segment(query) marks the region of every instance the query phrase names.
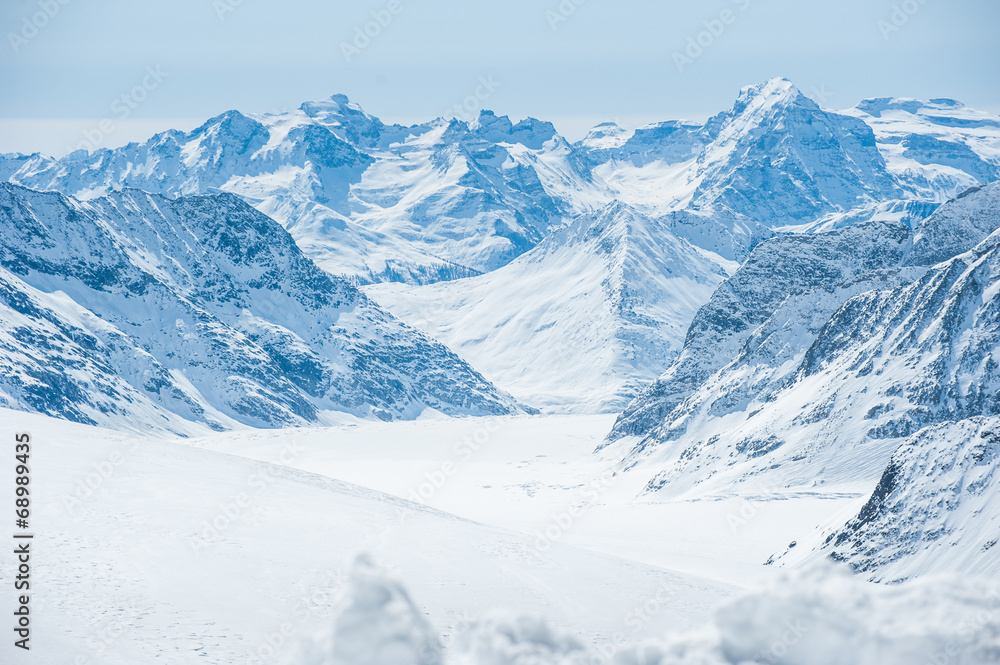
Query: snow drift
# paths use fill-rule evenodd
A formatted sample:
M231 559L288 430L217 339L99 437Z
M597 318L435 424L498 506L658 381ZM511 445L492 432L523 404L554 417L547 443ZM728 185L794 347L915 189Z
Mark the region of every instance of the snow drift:
M698 631L666 635L654 642L632 645L616 638L585 645L574 637L560 633L541 618L493 613L464 627L442 660L452 665L820 665L987 665L1000 661L1000 584L984 580L936 578L894 586L876 585L853 576L847 569L826 564L810 566L721 606L710 625ZM441 662L437 646L397 581L376 576L376 569L366 566L364 575L353 578L352 600L335 622L331 638L312 646L328 652L292 661L298 665L436 665Z

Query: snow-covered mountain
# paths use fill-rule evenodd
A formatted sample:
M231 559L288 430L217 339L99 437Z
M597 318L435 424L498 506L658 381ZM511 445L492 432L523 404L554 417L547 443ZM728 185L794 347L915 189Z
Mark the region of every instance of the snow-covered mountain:
M1000 551L995 549L1000 538L1000 417L974 417L925 428L906 440L893 454L872 496L856 517L838 531L826 537L819 550L821 554L850 563L855 570L879 580L900 580L933 573L958 572L995 578L1000 572Z
M676 438L678 432L658 432L675 418L674 411L691 399L718 372L731 365L738 374L737 382L755 383L763 380L747 381L746 365L751 363L757 370L772 374L803 353L830 315L851 295L872 288L872 275L876 280L888 278L885 271L899 264L910 245L910 231L901 224L873 222L827 233L783 235L762 243L732 277L725 281L693 318L679 358L625 409L608 438L612 441L628 436L650 436L638 446L642 449L661 438ZM704 394L698 401L725 399L732 407L740 403L731 387L721 381L712 384L714 398ZM712 410L721 414L728 411L720 404Z
M679 359L625 410L608 439L627 439L628 459L658 470L648 489L676 494L701 486L701 492L764 475L780 486L807 486L814 482L850 482L878 476L899 440L928 424L1000 412L994 353L1000 342L994 320L998 234L982 237L1000 226L1000 213L995 205L1000 183L977 189L946 205L912 232L902 225L871 223L816 235L779 237L762 244L696 315ZM941 255L956 257L929 267Z
M719 279L775 234L806 233L851 227L884 228L888 245L897 244L901 226L918 226L959 183L973 184L995 173L986 167L1000 151L993 117L942 101L870 100L845 113L823 109L783 78L742 89L733 107L703 123L666 120L630 132L608 122L572 146L548 123L530 119L516 123L485 110L472 122L441 119L409 127L385 124L340 94L287 113L256 115L229 111L190 132L170 131L118 149L74 153L62 159L14 155L0 156L0 176L36 189L56 190L87 200L131 186L172 197L222 191L233 193L282 224L306 255L328 271L358 283L403 282L415 285L449 281L438 289L380 288L373 290L395 312L456 349L484 373L515 392L552 407L575 404L598 410L617 407L676 356L684 329ZM711 343L702 353L694 339L686 361L701 368L669 388L684 394L730 361L736 349ZM761 307L748 321L749 334L781 303L749 299L734 309ZM603 214L628 207L632 220L603 231L588 230ZM921 170L909 169L895 146L920 144ZM832 280L848 282L875 266L858 254L858 264ZM883 284L864 277L828 303ZM738 279L768 279L766 261L756 268L752 262ZM801 290L812 288L792 278L772 295ZM877 256L884 248L877 239L857 241ZM959 142L978 157L955 161ZM824 305L811 314L810 331L828 312ZM895 247L880 268L903 267L895 264ZM654 422L676 404L652 410ZM641 425L625 429L629 435L649 429Z
M871 129L860 120L822 109L786 79L774 79L763 84L743 89L732 109L710 119L703 129L711 141L699 157L699 177L691 199L697 207L721 206L770 226L818 217L832 211L845 211L875 201L896 198L901 193L875 144Z
M421 282L468 276L499 267L536 244L550 228L560 225L586 206L589 175L579 169L573 148L557 135L551 124L529 119L516 124L485 111L474 123L440 120L407 128L382 123L340 94L324 101L306 103L291 113L256 115L230 111L211 119L191 132L167 131L146 141L111 150L78 151L58 160L40 156L8 158L0 169L13 182L40 190L56 190L85 200L126 186L173 196L225 191L235 193L285 226L308 255L329 271L362 281L401 280Z
M0 282L2 286L0 347L6 368L0 382L0 402L7 406L61 416L75 421L119 426L190 431L198 423L216 429L243 426L270 427L318 422L327 409L386 418L414 417L427 407L451 414L508 413L519 408L450 351L394 319L349 284L318 269L279 225L231 194L172 199L128 189L86 202L3 183L0 188Z
M921 199L944 202L970 187L1000 179L1000 117L969 108L954 100L940 99L925 101L902 98L877 98L864 100L856 107L844 112L863 121L874 130L879 150L885 157L890 171L912 191L913 196Z
M78 151L58 160L42 156L0 156L0 177L35 189L56 190L85 200L125 186L173 196L225 191L234 193L287 227L302 249L326 270L362 283L393 281L422 284L471 276L499 268L539 243L551 231L619 199L652 218L664 218L675 235L730 260L740 261L775 228L822 229L873 219L895 219L911 225L966 187L994 179L1000 162L1000 119L946 101L870 100L844 113L822 109L784 78L744 88L732 108L703 123L667 121L628 131L610 122L597 127L583 140L571 146L550 123L529 119L516 123L485 110L472 122L440 119L409 127L386 125L340 94L279 115L226 112L190 132L171 131L114 150Z
M914 227L913 247L905 260L908 265L932 265L949 259L973 247L988 237L1000 224L1000 184L993 183L988 185L972 187L961 194Z
M640 129L627 138L605 125L579 144L589 149L594 171L608 183L615 196L651 214L672 215L674 231L698 245L730 259L742 261L757 242L769 235L768 228L813 222L826 214L841 213L906 196L903 187L889 171L871 129L860 119L821 108L786 79L776 79L742 89L733 107L702 124L664 122Z
M663 220L652 220L622 203L614 203L599 212L581 217L568 226L553 232L538 245L503 268L478 277L424 286L381 284L365 288L370 296L402 319L448 345L504 390L538 408L592 412L616 411L662 371L678 353L691 318L727 274L728 263L675 236Z
M777 564L797 564L816 556L831 556L878 580L894 580L932 573L995 574L1000 568L995 542L996 417L1000 409L1000 182L968 190L911 230L894 222L871 222L823 233L777 237L762 244L696 315L678 360L625 409L604 446L620 453L629 472L652 477L643 491L648 500L753 492L785 499L819 491L846 496L872 495L851 521L820 525L774 556Z
M629 132L611 122L600 125L578 144L596 174L607 183L614 196L653 216L668 216L673 232L728 259L741 261L775 229L785 232L815 232L867 221L896 221L913 226L932 213L937 206L969 187L996 179L1000 152L1000 118L940 100L924 103L907 100L869 100L843 113L821 108L786 79L778 78L743 89L733 107L702 124L672 121L657 123ZM898 108L913 108L907 116L889 110Z

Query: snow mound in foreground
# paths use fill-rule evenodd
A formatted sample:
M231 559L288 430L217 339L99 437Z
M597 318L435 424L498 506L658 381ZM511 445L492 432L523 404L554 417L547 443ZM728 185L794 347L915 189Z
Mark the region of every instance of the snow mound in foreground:
M881 586L868 583L842 569L825 566L789 575L768 589L745 596L723 607L717 614L719 662L827 665L911 665L943 663L1000 663L1000 586L944 578L928 579L895 586ZM666 659L662 663L685 662Z
M468 626L459 636L456 643L456 653L452 661L453 665L584 665L587 653L583 644L575 638L552 629L544 619L537 617L519 616L495 612Z
M292 661L298 665L440 665L442 661L438 642L425 618L402 585L389 577L365 554L356 559L352 569L347 595L330 632L304 644L298 656Z
M309 645L309 651L292 662L298 665L623 665L982 665L1000 663L1000 584L991 581L950 578L924 579L894 586L873 584L850 574L847 568L824 563L786 574L766 587L730 602L719 609L713 624L698 632L667 636L660 642L628 646L618 639L585 647L577 638L558 632L540 618L495 613L465 624L445 658L428 624L400 584L388 578L363 556L355 568L348 597L330 635Z
M766 589L752 592L723 606L716 614L715 625L701 634L680 636L662 644L645 645L623 650L611 662L615 665L894 665L976 665L1000 662L1000 585L949 578L927 579L895 586L872 584L850 574L847 569L824 564L786 575Z

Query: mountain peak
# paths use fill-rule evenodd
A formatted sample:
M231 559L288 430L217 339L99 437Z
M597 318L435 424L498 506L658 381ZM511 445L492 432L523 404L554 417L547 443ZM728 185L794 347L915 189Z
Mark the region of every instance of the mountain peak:
M228 110L207 120L191 133L198 134L204 133L218 127L223 127L230 131L235 131L241 133L251 131L251 128L261 126L259 122L237 110Z
M734 114L738 114L750 108L759 107L767 107L786 106L808 100L801 92L789 79L782 77L776 77L762 83L742 88L733 109Z
M378 140L384 127L380 120L364 111L361 106L342 94L334 94L329 99L303 103L298 109L320 124L331 130L341 138L357 146L372 147Z
M608 121L594 126L580 143L582 145L592 149L600 149L615 148L619 147L627 141L631 133L617 123Z
M470 129L477 132L498 132L502 134L509 134L513 128L513 124L507 115L497 116L493 110L482 109L479 116L469 123Z

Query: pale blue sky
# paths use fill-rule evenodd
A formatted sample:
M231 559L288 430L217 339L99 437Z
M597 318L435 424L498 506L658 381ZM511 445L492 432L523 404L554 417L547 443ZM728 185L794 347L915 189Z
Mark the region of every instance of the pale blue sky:
M343 93L386 121L415 121L450 113L453 106L475 92L481 76L499 83L484 105L518 119L527 115L551 120L573 139L590 125L613 118L628 126L657 119L702 118L730 106L739 88L781 74L827 107L846 108L869 96L953 97L985 110L1000 111L1000 4L993 0L714 0L703 2L616 0L562 0L563 14L558 0L513 0L483 4L457 0L274 1L262 0L4 0L0 9L3 42L0 46L0 151L64 152L109 117L115 128L100 139L103 145L117 145L175 124L184 127L231 108L257 112L296 108L302 101ZM392 20L349 62L342 49L372 17L371 12L386 11ZM701 36L702 54L678 68L674 57ZM144 83L149 86L127 110L114 101ZM160 82L148 77L147 67L166 74ZM41 25L35 34L25 18ZM39 15L47 5L51 16Z

